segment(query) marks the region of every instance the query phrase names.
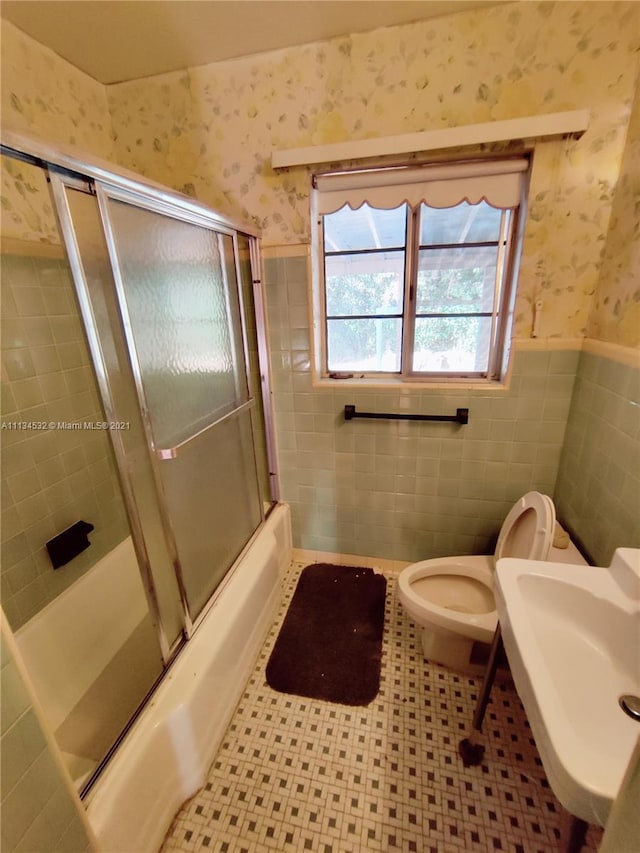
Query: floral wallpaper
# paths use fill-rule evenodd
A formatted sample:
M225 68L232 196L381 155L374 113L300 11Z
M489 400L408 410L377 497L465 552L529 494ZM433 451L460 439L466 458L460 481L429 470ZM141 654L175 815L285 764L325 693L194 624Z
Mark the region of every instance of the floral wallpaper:
M0 159L0 171L1 179L0 202L2 214L2 239L10 238L19 240L49 244L60 244L60 238L53 210L53 206L47 185L45 172L41 170L35 171L14 158L3 155Z
M0 33L2 41L1 61L2 79L1 94L2 124L8 129L45 138L49 141L70 144L104 158L113 160L114 154L111 125L105 87L55 54L50 50L23 33L9 22L2 20Z
M588 331L619 343L619 326L630 329L624 340L631 340L637 316L630 263L622 270L614 235L606 242L610 219L619 240L633 204L629 167L622 173L628 189L614 199L637 78L640 23L640 5L632 2L512 3L204 66L157 77L103 87L6 22L2 23L2 121L14 129L73 144L123 165L201 199L223 213L259 226L266 246L309 244L309 168L272 170L271 150L394 134L580 108L590 110L590 127L580 140L544 142L536 147L514 330L519 338L531 336L534 301L544 300L538 334L543 338L580 338ZM26 222L38 212L39 197L28 191L22 195L3 171L3 205L13 204L12 220ZM605 245L609 254L604 277L598 277ZM597 289L598 308L590 325L589 318Z
M275 172L269 163L272 150L467 124L548 112L589 108L590 127L581 140L548 142L537 146L531 184L530 205L516 311L516 335L530 337L535 299L544 300L539 331L540 337L583 337L596 287L636 79L640 7L633 3L544 3L508 4L190 69L185 72L110 86L108 92L119 160L124 164L194 195L229 215L251 221L263 230L265 245L309 243L309 170L299 167Z
M639 79L631 117L620 175L616 188L600 277L587 332L589 337L616 343L623 346L640 348L640 83Z
M114 160L113 141L105 87L23 33L10 23L1 20L1 69L2 73L1 102L3 128L54 142L72 145L106 159ZM59 243L49 192L43 174L41 180L15 160L2 157L0 202L2 217L2 236L45 243Z

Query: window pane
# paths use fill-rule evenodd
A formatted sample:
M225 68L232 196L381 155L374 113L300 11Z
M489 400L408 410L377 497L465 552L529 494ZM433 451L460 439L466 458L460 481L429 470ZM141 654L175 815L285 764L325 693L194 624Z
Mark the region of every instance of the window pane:
M353 315L402 314L404 279L404 252L382 252L357 255L330 256L325 258L326 292L326 308L328 316Z
M403 247L405 243L406 221L406 203L392 210L376 209L365 204L355 211L347 206L336 212L324 216L324 230L325 252L378 248Z
M434 209L422 203L420 211L420 245L430 245L496 241L499 237L501 215L503 211L494 208L484 202L474 205L464 202L456 207L445 209Z
M385 372L396 372L400 371L401 347L401 319L375 319L364 319L328 320L327 327L328 371Z
M440 318L420 318L416 320L414 344L413 371L464 373L462 372L482 372L487 370L491 327L491 318L469 317L444 317Z
M419 254L419 267L417 283L417 313L459 313L492 311L496 270L497 247L463 247L446 249L422 249Z

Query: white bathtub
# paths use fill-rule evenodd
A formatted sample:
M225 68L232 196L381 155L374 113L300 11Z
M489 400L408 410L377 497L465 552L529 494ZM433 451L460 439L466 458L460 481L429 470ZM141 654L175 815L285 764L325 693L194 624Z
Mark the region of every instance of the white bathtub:
M148 612L144 591L132 542L130 537L119 544L15 633L15 638L51 727L55 731Z
M231 574L210 610L119 748L88 797L88 817L99 844L99 850L110 853L152 853L158 849L175 814L183 802L190 797L204 784L207 772L250 673L280 600L281 577L291 558L290 512L288 505L279 505L271 514L265 525Z

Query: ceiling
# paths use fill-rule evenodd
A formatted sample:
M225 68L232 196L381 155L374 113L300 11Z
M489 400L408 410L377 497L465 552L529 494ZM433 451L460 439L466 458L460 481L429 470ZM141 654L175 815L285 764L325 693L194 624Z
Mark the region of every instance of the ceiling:
M494 4L480 0L285 0L1 0L0 15L102 84L108 84L154 75L218 61L424 19Z

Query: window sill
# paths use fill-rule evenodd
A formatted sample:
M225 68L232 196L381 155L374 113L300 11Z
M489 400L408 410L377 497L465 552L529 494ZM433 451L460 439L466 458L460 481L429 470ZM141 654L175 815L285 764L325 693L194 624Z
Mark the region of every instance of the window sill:
M390 377L386 379L358 377L339 379L315 376L312 380L312 387L316 389L329 390L333 391L344 388L364 390L382 391L439 390L455 391L466 390L493 392L508 391L509 377L502 381L479 379L454 378L444 381L417 379L413 380Z

